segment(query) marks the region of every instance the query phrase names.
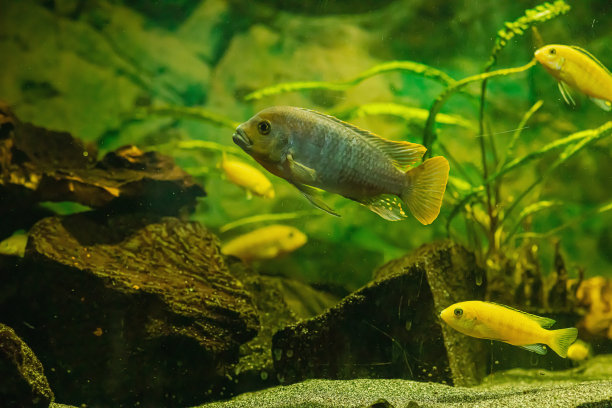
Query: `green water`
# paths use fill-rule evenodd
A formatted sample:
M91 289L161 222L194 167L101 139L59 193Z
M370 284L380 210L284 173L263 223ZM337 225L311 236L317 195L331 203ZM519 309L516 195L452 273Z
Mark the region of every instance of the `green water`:
M7 285L0 291L0 322L12 326L40 358L58 403L127 406L190 406L284 383L271 344L273 334L301 319L314 318L372 281L375 270L421 247L447 239L467 248L479 267L474 282L464 284L485 299L554 317L564 326L578 325L581 337L592 345L592 354L610 353L611 316L592 331L583 323L592 298L578 295L567 279L607 278L604 301L612 305L612 115L574 91L575 106L567 104L557 89L557 81L538 63L527 65L541 44L579 45L611 68L612 5L608 1L498 2L419 0L372 1L244 1L245 0L95 1L82 0L0 0L0 96L20 121L67 133L98 150L97 159L127 144L173 158L174 163L207 192L182 209L174 207L186 187L132 210L134 219L147 211L198 223L218 238L213 248L260 227L281 223L301 230L308 242L283 256L255 261L245 271L236 259L227 261L241 291L245 287L258 319L246 324L257 340L244 339L222 359L197 336L205 368L202 391L181 389L171 378L177 369L176 360L186 365L181 375L190 376L198 361L179 353L185 332L164 332L161 327L174 317L142 325L165 333L157 344L135 360L147 368L147 358L159 356L155 380L132 380L140 374L113 358L139 355L138 342L123 335L127 317L117 317L102 302L96 312L61 317L89 335L104 323L119 334L100 346L106 363L99 378L71 365L96 349L94 342L78 357L82 335L69 351L70 341L51 342L47 333L27 328L45 324L39 309L53 308L55 297L37 286L38 278L26 281L46 306L14 312L15 299L21 298L27 277L15 271L41 270L36 245L24 257L12 246L22 239L6 241L0 271ZM425 144L429 156L443 156L450 160L450 174L439 217L427 227L412 217L390 223L357 203L335 194L322 192L323 201L341 215L334 217L312 206L292 184L269 173L231 141L236 126L269 106L287 105L322 111L390 140ZM118 211L58 191L25 203L1 160L0 207L6 221L0 226L1 241L53 214L67 216L93 209L111 218ZM400 314L437 316L438 294L406 308L400 294L388 313L398 315L397 321L376 326L376 317L368 321L382 342L388 342L382 367L372 368L372 377L428 380L411 372L412 364L429 368L428 354L415 347L408 350L394 323L408 324ZM507 369L551 369L555 371L580 365L551 355L541 358L496 342L478 365L483 374L497 373ZM251 195L227 178L220 165L224 155L258 168L273 183L273 199ZM84 282L74 304L107 292ZM157 289L148 292L145 279L129 280L127 286L157 296ZM114 240L86 241L74 230L75 243L93 248ZM159 311L150 304L133 320L144 321ZM351 371L340 370L320 376L351 380ZM258 349L262 354L237 364L239 359ZM106 269L94 259L86 271ZM348 365L364 363L360 356L342 361ZM227 300L211 291L211 301L223 304ZM385 293L375 293L373 304L384 303ZM439 271L455 287L452 271ZM318 378L316 369L296 379ZM430 335L442 344L442 331ZM114 385L105 395L101 383Z

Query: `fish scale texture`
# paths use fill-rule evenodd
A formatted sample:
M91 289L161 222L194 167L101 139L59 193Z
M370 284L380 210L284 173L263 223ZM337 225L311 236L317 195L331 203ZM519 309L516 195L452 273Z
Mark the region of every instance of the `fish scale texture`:
M316 117L315 122L315 135L320 134L325 141L321 151L320 160L317 164L319 168L319 173L322 178L339 184L360 185L367 191L374 190L391 193L398 193L402 190L397 185L403 185L403 180L398 177L399 172L389 163L384 155L358 136L356 132L329 119Z

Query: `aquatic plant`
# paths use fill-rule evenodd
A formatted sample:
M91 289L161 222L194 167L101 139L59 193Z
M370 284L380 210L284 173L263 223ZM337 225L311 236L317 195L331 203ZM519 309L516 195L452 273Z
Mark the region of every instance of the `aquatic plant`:
M497 55L515 36L524 34L525 31L535 24L545 22L570 11L570 6L562 0L557 0L553 4L546 2L531 9L527 9L524 15L512 22L506 22L503 28L498 31L490 57L485 66L484 71L487 72L497 61Z
M332 115L344 120L349 120L362 117L384 115L399 118L409 123L415 123L424 126L428 119L429 115L429 111L425 109L417 108L394 103L371 103L357 106L342 110L330 112ZM438 114L435 121L440 124L453 125L475 130L476 124L458 115L444 114Z
M375 66L349 79L336 81L319 81L283 83L269 87L247 94L244 98L246 101L260 99L269 96L289 92L308 90L327 90L342 91L350 88L371 77L390 72L403 71L422 76L436 81L448 86L453 84L455 80L445 73L437 69L424 64L411 61L390 61Z
M458 79L434 67L416 61L389 61L374 66L350 78L328 81L301 81L276 84L247 94L243 100L253 101L284 93L320 90L345 91L374 76L397 72L421 77L439 83L443 87L426 110L394 101L347 106L327 112L344 120L374 116L389 116L423 129L423 144L428 150L427 157L438 151L449 159L453 171L448 183L446 225L447 234L455 240L468 244L479 253L479 257L485 264L501 254L511 255L524 239L532 239L551 235L546 232L531 233L527 226L532 218L566 205L560 200L549 198L540 200L536 197L529 199L536 188L546 182L558 168L585 149L612 133L610 123L589 130L579 131L536 148L522 149L522 141L531 120L542 109L543 100L536 101L521 117L504 146L496 146L496 134L485 121L486 92L488 81L497 78L508 78L525 73L535 65L535 59L514 67L494 69L499 57L509 44L535 27L568 12L571 8L564 0L558 0L541 4L527 10L515 20L507 22L497 31L490 54L480 73ZM437 136L439 125L456 126L474 134L474 141L479 148L479 166L463 162L446 147L447 141ZM148 109L149 114L195 119L228 129L234 129L239 123L200 108L164 107ZM443 111L445 104L456 94L476 96L477 113L474 122L464 116ZM521 169L534 168L543 160L550 160L551 156L556 158L533 180L517 192L516 188L506 191L505 186ZM173 144L175 149L202 149L221 152L230 150L234 146L214 145L201 141L183 141ZM607 203L553 227L551 231L559 231L585 218L610 210ZM266 222L267 217L246 217L235 226ZM287 215L291 219L309 215L298 211ZM479 92L475 93L468 86L479 84ZM224 228L235 228L233 223L225 224Z
M231 129L235 129L240 123L201 107L169 106L161 106L157 107L150 107L144 108L133 113L135 117L151 115L162 116L169 116L175 118L189 118L198 120L212 124L217 126Z

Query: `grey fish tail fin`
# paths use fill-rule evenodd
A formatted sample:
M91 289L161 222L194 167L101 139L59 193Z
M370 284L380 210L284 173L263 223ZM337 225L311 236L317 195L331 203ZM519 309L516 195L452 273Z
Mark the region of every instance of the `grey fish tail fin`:
M554 351L561 357L566 358L568 349L571 344L576 340L578 334L578 330L575 327L551 331L551 339L548 345Z
M418 221L425 225L431 224L436 219L439 214L448 178L450 166L447 160L443 156L438 156L427 160L420 165L406 172L407 181L405 190L400 196Z

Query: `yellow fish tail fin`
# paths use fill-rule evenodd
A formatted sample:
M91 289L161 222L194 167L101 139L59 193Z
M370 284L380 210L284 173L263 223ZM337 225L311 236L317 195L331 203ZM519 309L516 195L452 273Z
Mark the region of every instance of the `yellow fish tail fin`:
M438 216L442 202L448 179L449 171L449 163L444 157L438 156L427 160L417 167L410 170L406 173L407 179L406 188L401 197L417 220L426 225L431 224Z
M563 329L551 331L551 339L548 345L554 351L561 357L566 358L567 356L568 349L572 343L576 340L579 331L575 328L567 328Z

